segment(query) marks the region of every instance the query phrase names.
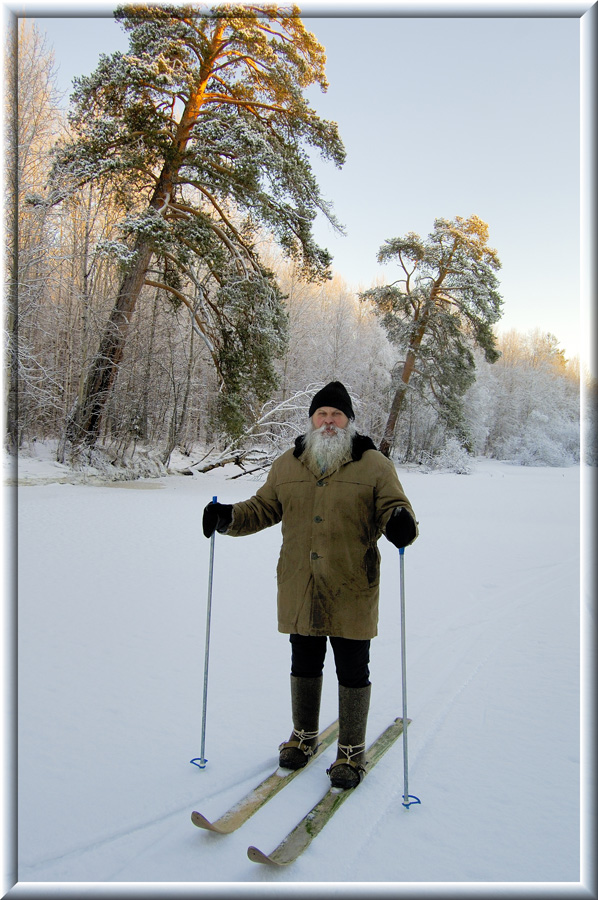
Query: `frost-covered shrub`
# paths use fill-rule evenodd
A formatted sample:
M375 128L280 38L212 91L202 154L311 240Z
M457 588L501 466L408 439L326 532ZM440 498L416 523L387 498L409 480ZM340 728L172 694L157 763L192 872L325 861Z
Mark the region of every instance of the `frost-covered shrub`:
M456 474L470 474L472 470L472 460L470 456L457 439L453 437L448 439L440 453L430 459L428 466L431 469L452 472Z
M547 416L535 409L529 417L526 429L517 434L512 435L502 444L501 457L523 466L551 466L560 467L573 465L579 461L579 443L578 430L569 423L561 423L557 430Z
M137 445L133 454L127 458L123 456L118 457L103 448L97 447L93 448L81 447L72 455L69 461L70 466L73 471L92 477L102 476L109 481L127 481L151 477L161 477L167 474L168 470L160 458L159 450L149 447L141 447Z
M475 454L510 461L521 465L566 466L578 463L580 456L580 391L579 378L573 366L568 366L555 338L535 331L526 336L511 332L498 343L503 355L495 364L489 365L480 358L476 360L477 380L466 396L466 416Z

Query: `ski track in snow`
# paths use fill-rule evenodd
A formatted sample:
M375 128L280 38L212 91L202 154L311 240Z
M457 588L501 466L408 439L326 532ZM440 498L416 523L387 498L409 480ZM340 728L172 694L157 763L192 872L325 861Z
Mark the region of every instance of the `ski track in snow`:
M421 537L406 553L409 787L423 804L404 809L401 738L294 865L281 871L253 864L244 855L250 842L268 853L325 792L332 747L234 834L222 836L194 828L189 817L195 808L214 820L275 767L277 743L289 732L288 639L275 633L273 576L280 538L275 529L243 541L217 540L208 709L207 769L199 771L180 758L196 756L203 641L197 610L206 576L207 543L200 533L201 508L216 493L224 503L247 497L258 487L253 478L227 482L224 472L205 479L162 479L165 491L107 491L82 485L29 487L19 493L22 663L28 663L21 690L20 879L24 881L77 881L226 882L575 881L579 878L578 809L579 625L579 470L526 469L481 461L472 476L399 474L419 517ZM368 744L401 712L396 553L382 538L383 574L380 633L372 645L372 706L368 728ZM336 717L335 678L328 653L321 725ZM109 564L105 570L87 544L84 522L95 522ZM76 593L86 584L95 601L81 610ZM40 759L33 743L39 737L48 750ZM93 584L110 573L109 590ZM169 561L163 584L159 558ZM54 821L52 834L36 823ZM93 750L88 769L80 755Z

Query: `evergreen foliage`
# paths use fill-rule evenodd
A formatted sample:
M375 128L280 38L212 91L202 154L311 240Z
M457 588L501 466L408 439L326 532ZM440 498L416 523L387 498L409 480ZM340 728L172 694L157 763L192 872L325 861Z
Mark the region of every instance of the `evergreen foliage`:
M475 215L466 219L457 216L454 220L436 219L433 231L425 241L413 232L404 237L387 240L378 253L379 262L397 262L400 269L400 279L387 285L370 289L361 295L363 300L372 302L390 339L404 354L396 370L396 390L380 449L389 455L397 422L408 385L423 395L431 395L446 423L466 439L463 429L462 397L475 378L474 346L482 348L488 363L498 358L492 326L500 319L502 301L495 272L501 267L496 251L488 246L488 226Z
M376 304L361 302L341 277L306 280L302 259L293 262L267 231L230 200L219 205L239 240L220 215L188 185L179 187L178 204L193 206L193 214L165 216L148 202L152 179L145 173L145 197L129 189L124 169L120 194L117 176L93 179L55 206L43 201L50 165L48 149L66 127L53 89L53 63L34 27L24 21L18 28L18 100L8 137L8 149L21 167L7 188L18 226L18 247L8 244L10 302L7 309L7 448L35 454L35 441L55 440L60 461L65 461L64 436L104 331L121 284L133 269L144 241L155 248L143 277L142 300L118 365L119 375L105 401L98 446L70 459L72 465L95 466L116 479L158 474L190 463L195 473L229 462L262 470L304 430L312 394L329 380L341 379L351 391L360 430L381 441L406 357L404 342L390 342L388 332L400 337L401 316L384 318ZM474 454L529 465L569 465L580 460L580 369L575 360L567 361L554 335L538 332L495 335L496 362L486 362L487 349L463 341L463 349L444 344L445 356L426 355L413 371L397 425L393 454L398 462L467 473ZM596 465L595 382L584 377L584 462ZM424 363L433 373L435 392L421 372ZM472 353L476 380L462 393L471 373ZM417 258L425 242L411 242ZM62 170L63 188L74 171ZM455 377L459 391L444 383Z
M488 364L481 349L475 349L476 379L462 398L463 429L467 437L466 441L442 419L436 407L409 391L397 428L395 456L403 463L416 463L427 468L450 467L452 471L463 471L463 455L491 458L532 466L569 466L580 462L580 415L591 416L591 409L580 410L580 376L578 363L566 361L553 336L536 330L525 334L513 331L497 335L496 345L501 357L496 363ZM592 446L587 442L584 461L593 465Z
M103 56L93 74L77 80L69 119L74 138L57 149L48 202L56 203L89 183L105 186L122 211L120 233L103 241L97 250L117 259L122 268L121 286L96 356L88 372L84 394L72 414L68 437L73 442L96 443L102 413L117 375L138 298L146 284L159 288L174 306L184 305L210 353L221 382L223 410L231 433L242 429L248 403L265 400L275 384L274 361L284 346L285 317L280 292L271 273L261 263L255 238L262 228L273 234L285 253L296 261L304 278L318 281L329 277L330 255L313 240L312 224L319 211L339 227L313 176L306 147L310 146L340 167L345 153L335 124L320 120L304 99L303 90L314 83L326 90L324 50L302 24L297 7L223 5L214 7L125 5L114 13L130 36L129 52Z

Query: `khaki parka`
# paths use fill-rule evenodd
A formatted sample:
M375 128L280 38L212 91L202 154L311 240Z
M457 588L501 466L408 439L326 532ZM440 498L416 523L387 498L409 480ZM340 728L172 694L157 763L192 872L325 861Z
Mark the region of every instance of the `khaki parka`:
M278 630L284 634L325 635L364 640L373 638L377 633L380 571L380 555L377 544L395 507L406 507L416 523L415 515L399 481L394 464L376 449L370 438L356 434L350 452L337 468L323 473L310 468L305 458L302 437L297 439L295 447L282 454L272 465L265 483L250 500L233 504L231 524L226 531L226 535L239 536L251 534L278 523L282 523L282 545L277 567L278 600Z

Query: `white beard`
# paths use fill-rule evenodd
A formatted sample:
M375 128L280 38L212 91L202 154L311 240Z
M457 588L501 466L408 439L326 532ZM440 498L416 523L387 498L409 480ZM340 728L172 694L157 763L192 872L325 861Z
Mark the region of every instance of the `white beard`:
M329 433L325 433L328 427L324 426L316 430L310 420L309 426L304 438L305 453L308 461L323 471L333 469L345 458L350 450L353 438L356 433L356 427L352 421L343 429L331 425Z

